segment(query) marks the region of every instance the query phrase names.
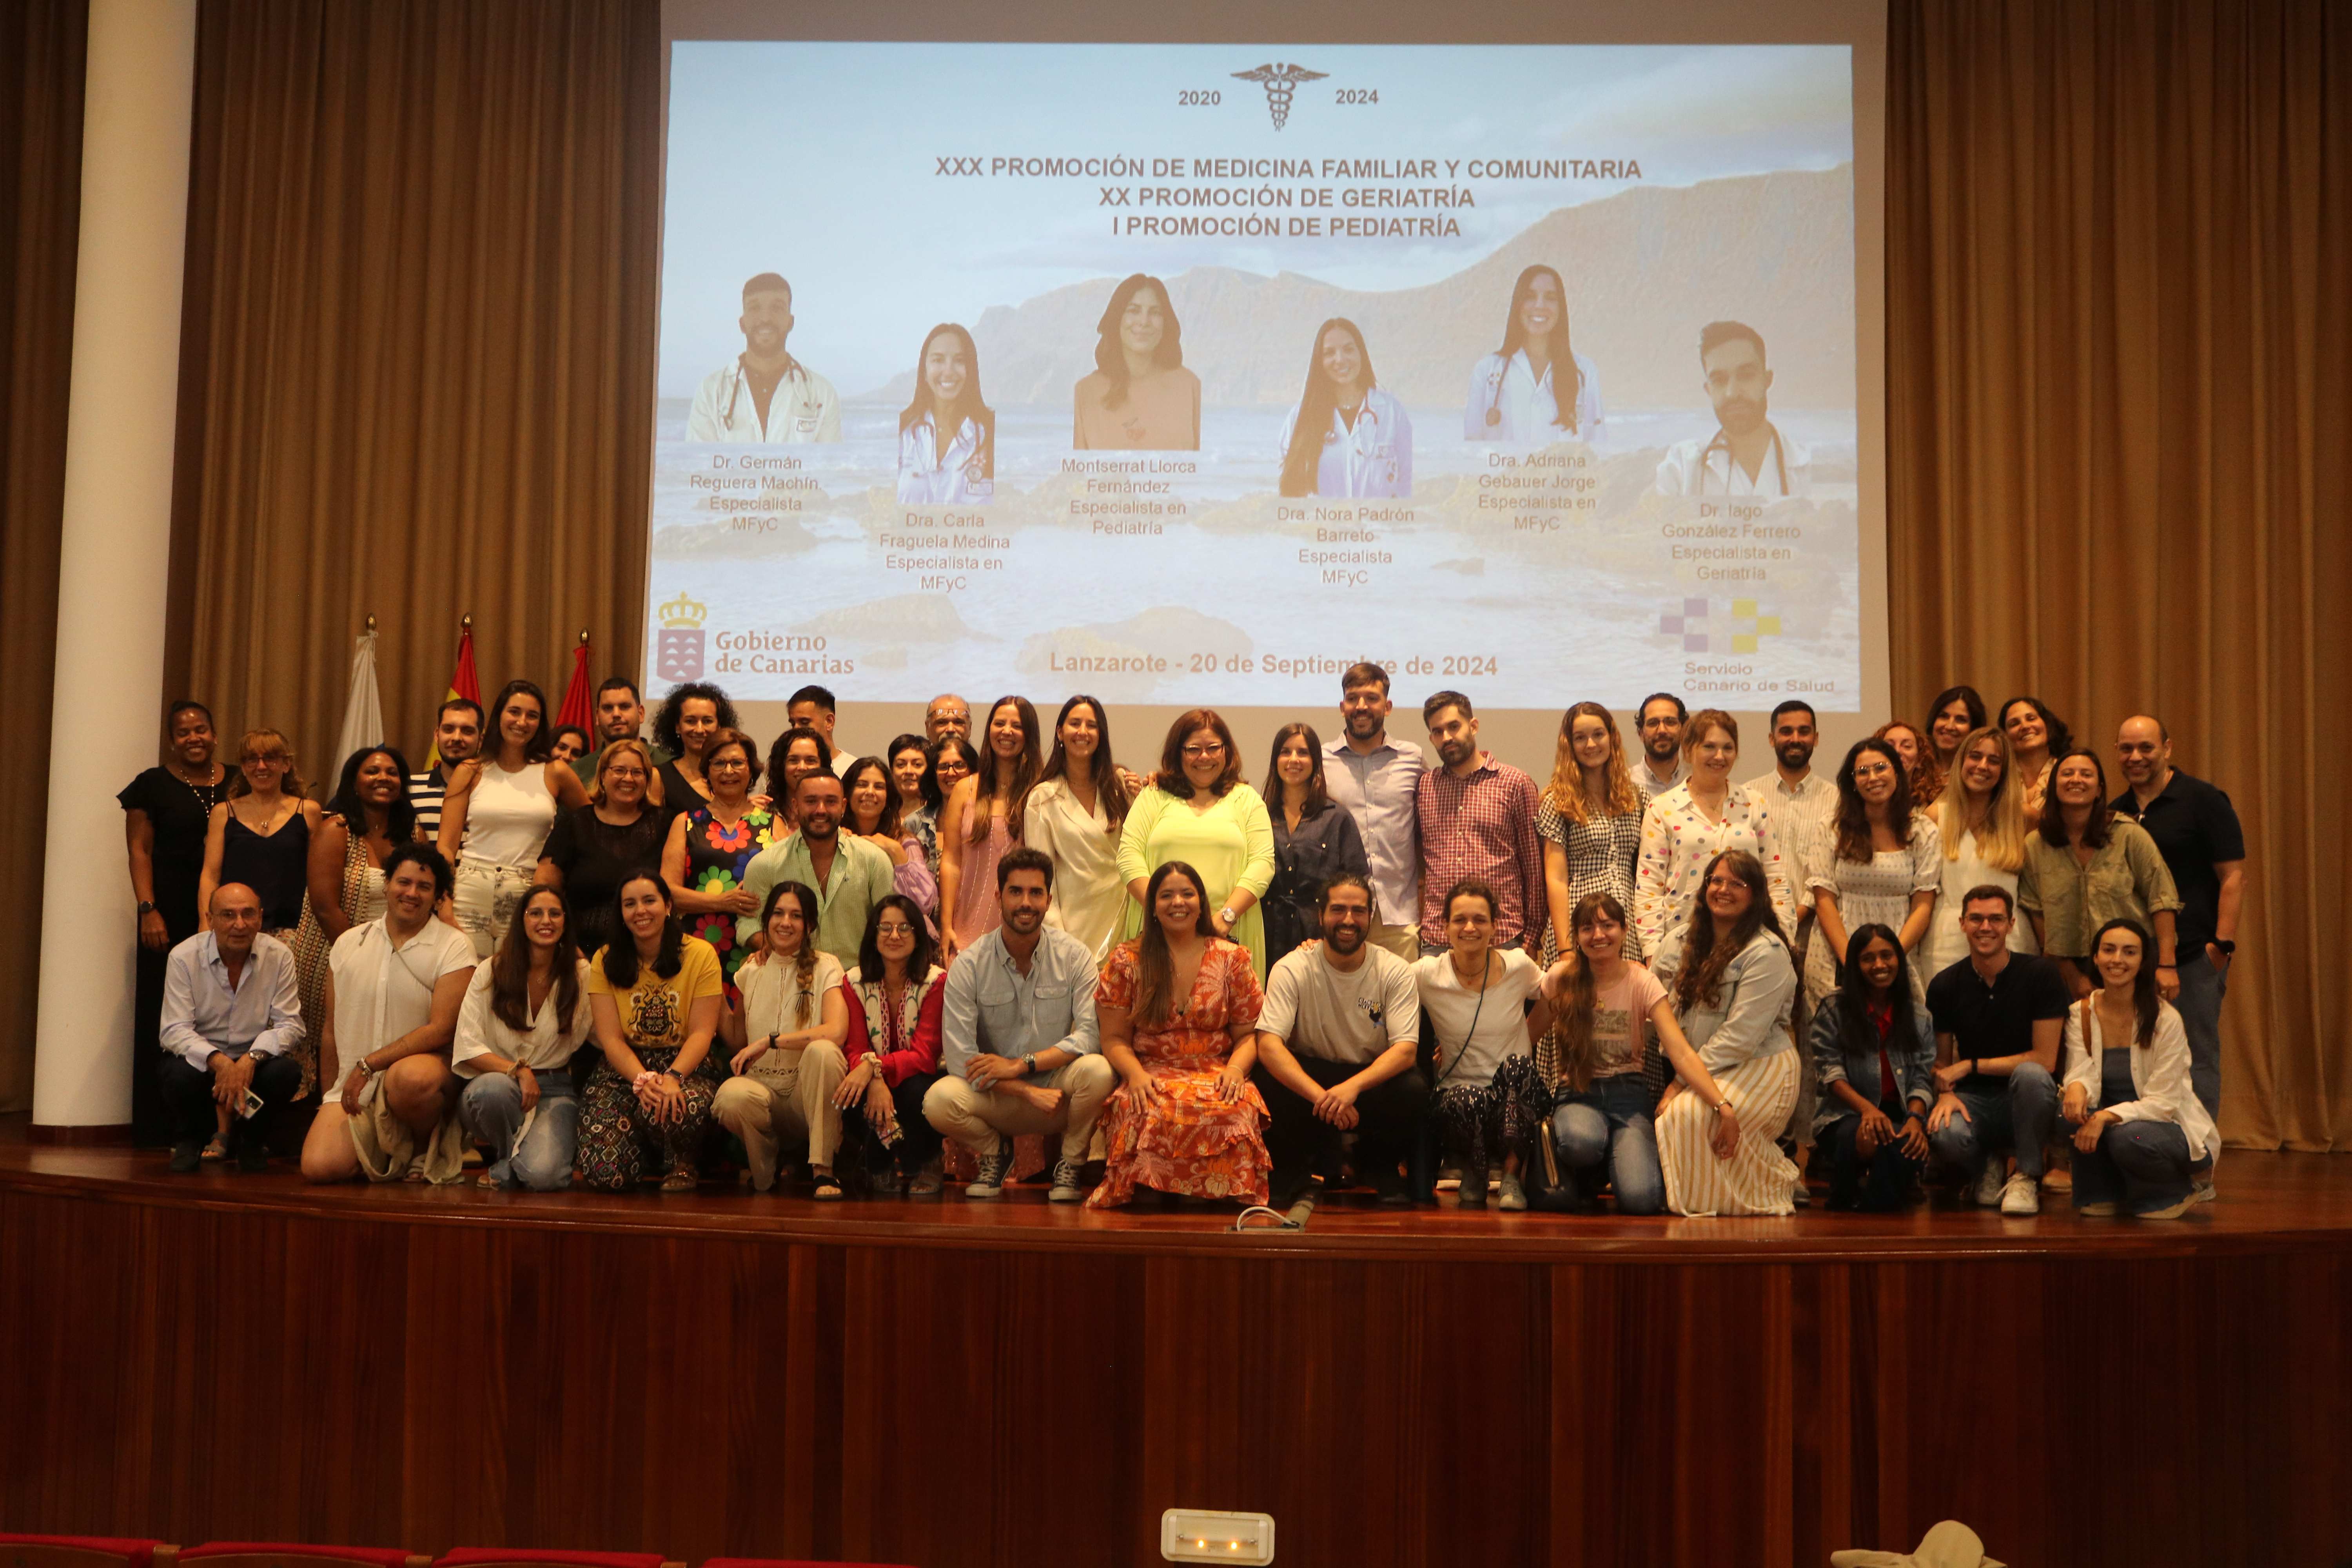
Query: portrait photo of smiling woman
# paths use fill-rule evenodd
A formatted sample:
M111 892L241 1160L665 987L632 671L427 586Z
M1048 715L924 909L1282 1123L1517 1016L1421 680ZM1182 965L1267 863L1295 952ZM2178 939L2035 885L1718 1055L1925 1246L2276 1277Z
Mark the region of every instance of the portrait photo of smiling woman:
M1183 366L1180 324L1162 280L1139 272L1122 280L1115 289L1097 324L1097 370L1074 384L1073 447L1081 450L1199 450L1201 390L1199 376Z
M908 504L951 504L992 499L995 417L982 397L976 347L966 328L945 322L927 333L919 361L914 395L899 417L898 499Z

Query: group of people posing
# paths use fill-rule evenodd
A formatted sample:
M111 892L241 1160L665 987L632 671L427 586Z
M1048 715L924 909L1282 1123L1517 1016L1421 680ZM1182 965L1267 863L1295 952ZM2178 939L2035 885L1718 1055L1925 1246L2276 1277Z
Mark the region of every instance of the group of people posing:
M1075 695L1045 727L1026 698L935 700L923 726L864 756L837 746L833 694L806 687L764 753L715 686L675 687L650 724L634 685L616 678L597 692L595 734L553 729L540 689L514 680L490 704L445 703L427 769L381 745L344 758L330 798L309 799L283 734L250 730L226 768L202 704L173 705L167 760L123 790L142 949L141 1005L181 1170L213 1158L257 1168L285 1119L309 1114L300 1163L310 1178L457 1182L478 1150L484 1185L692 1188L723 1162L756 1190L996 1196L1014 1176L1042 1175L1055 1202L1227 1201L1303 1213L1349 1185L1393 1205L1430 1200L1444 1175L1462 1206L1785 1215L1822 1184L1832 1208L1895 1209L1940 1174L2008 1215L2037 1213L2045 1182L2088 1213L2174 1217L2215 1190L2221 1009L2243 887L2244 846L2226 795L2176 767L2158 719L2127 719L2115 744L2123 788L2040 700L1939 693L1924 725L1892 721L1820 773L1813 710L1791 700L1770 715L1771 769L1740 783L1738 721L1660 692L1640 705L1631 749L1604 705L1570 707L1546 784L1482 750L1472 700L1442 690L1422 704L1429 748L1391 736L1389 675L1367 663L1345 673L1337 736L1284 724L1255 788L1221 715L1183 713L1143 773L1115 762L1106 706Z
M1404 404L1379 381L1362 329L1338 316L1317 327L1297 399L1286 420L1279 455L1278 490L1286 497L1402 498L1412 494L1412 427ZM1464 440L1529 447L1570 440L1599 448L1606 440L1606 415L1595 366L1573 349L1565 285L1558 269L1538 263L1517 275L1498 345L1473 366L1461 416ZM1139 272L1115 285L1097 325L1096 368L1074 384L1071 446L1075 450L1199 450L1202 384L1184 363L1181 326L1163 279ZM1811 454L1782 438L1767 418L1770 378L1762 335L1743 322L1713 321L1698 334L1702 386L1717 420L1717 433L1672 445L1657 468L1659 493L1782 499L1809 493ZM842 439L841 398L831 384L789 353L793 300L788 280L770 271L745 282L739 321L744 353L701 382L688 414L688 439L713 443L813 444ZM922 341L909 400L898 417L898 497L905 504L983 503L994 497L997 416L982 392L979 349L969 329L952 322L934 326Z

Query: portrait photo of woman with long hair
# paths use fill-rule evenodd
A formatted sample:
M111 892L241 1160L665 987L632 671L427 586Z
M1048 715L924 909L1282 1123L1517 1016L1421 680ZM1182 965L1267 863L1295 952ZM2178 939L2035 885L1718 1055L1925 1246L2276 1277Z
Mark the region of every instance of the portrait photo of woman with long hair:
M914 395L899 416L898 499L906 504L953 504L992 500L995 416L983 400L976 346L966 328L945 322L927 333L919 361Z
M1332 318L1318 328L1300 400L1293 408L1285 432L1279 489L1284 497L1405 498L1412 494L1412 430L1403 405L1377 384L1372 362L1359 327L1344 318Z
M1096 370L1074 384L1073 448L1080 450L1199 450L1201 382L1195 374L1183 366L1181 327L1163 281L1140 272L1125 279L1115 288L1097 325Z
M1566 288L1558 270L1538 263L1526 268L1517 276L1500 347L1478 361L1472 373L1465 404L1465 440L1531 446L1570 439L1598 447L1602 442L1606 419L1591 361L1572 352Z

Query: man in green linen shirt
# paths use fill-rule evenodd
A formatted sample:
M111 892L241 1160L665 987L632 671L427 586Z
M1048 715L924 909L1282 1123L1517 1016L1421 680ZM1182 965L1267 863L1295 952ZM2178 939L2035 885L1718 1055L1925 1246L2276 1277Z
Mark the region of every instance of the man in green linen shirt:
M846 800L840 779L824 771L801 778L796 797L800 830L757 854L747 868L742 886L764 907L769 890L782 881L799 881L814 889L820 910L814 938L818 949L837 958L845 969L856 968L871 911L893 888L895 869L887 853L866 839L839 832ZM755 913L738 918L737 941L747 944L761 929L761 918Z

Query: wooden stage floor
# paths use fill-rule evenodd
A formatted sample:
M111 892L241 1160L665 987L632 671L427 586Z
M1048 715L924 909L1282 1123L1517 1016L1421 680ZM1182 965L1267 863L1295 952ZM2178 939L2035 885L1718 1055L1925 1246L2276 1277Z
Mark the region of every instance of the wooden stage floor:
M1440 1193L1437 1207L1382 1208L1363 1190L1325 1200L1305 1231L1233 1231L1237 1205L1164 1206L1147 1200L1117 1211L1046 1203L1044 1182L1010 1185L996 1202L969 1202L952 1182L940 1198L856 1198L824 1204L783 1191L765 1195L711 1181L692 1194L499 1192L464 1185L309 1186L286 1159L252 1176L211 1164L192 1176L169 1173L163 1152L32 1145L16 1118L0 1121L0 1179L14 1186L178 1206L235 1205L320 1215L749 1237L845 1245L1097 1250L1224 1256L1657 1263L2071 1256L2091 1258L2235 1253L2334 1240L2352 1245L2352 1157L2228 1152L2221 1163L2221 1199L2169 1223L2082 1218L2064 1194L2044 1194L2042 1215L2014 1219L1942 1194L1895 1216L1831 1213L1819 1205L1781 1219L1622 1218L1608 1208L1574 1216L1457 1210L1452 1193Z
M2176 1223L2081 1219L2057 1198L2030 1220L1943 1203L1898 1216L1719 1221L1382 1210L1363 1197L1324 1205L1306 1232L1232 1233L1230 1209L1081 1211L1018 1186L1004 1198L815 1202L710 1187L692 1195L505 1194L467 1187L307 1188L293 1170L170 1176L161 1153L29 1145L17 1121L0 1132L0 1529L205 1539L346 1541L432 1552L475 1544L838 1559L940 1568L1123 1568L1157 1563L1157 1518L1171 1505L1272 1512L1284 1568L1629 1564L1818 1568L1840 1546L1910 1546L1937 1518L1963 1518L2019 1568L2347 1563L2352 1538L2352 1158L2230 1152L2220 1199Z

